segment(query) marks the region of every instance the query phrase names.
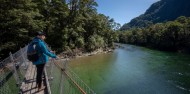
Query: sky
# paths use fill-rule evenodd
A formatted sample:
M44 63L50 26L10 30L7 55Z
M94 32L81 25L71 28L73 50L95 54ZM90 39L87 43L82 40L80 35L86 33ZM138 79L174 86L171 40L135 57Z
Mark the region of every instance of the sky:
M150 6L152 4L155 2L160 1L158 0L95 0L98 4L97 10L98 12L110 17L110 18L114 18L115 22L120 23L122 25L126 23L130 22L130 20L144 13Z

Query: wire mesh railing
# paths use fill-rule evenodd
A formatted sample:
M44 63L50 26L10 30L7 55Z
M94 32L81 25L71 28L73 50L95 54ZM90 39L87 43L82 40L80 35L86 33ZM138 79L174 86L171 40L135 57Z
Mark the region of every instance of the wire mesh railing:
M25 48L22 48L18 51L13 54L11 53L9 53L10 56L5 59L4 60L0 62L0 94L11 94L18 93L20 89L21 82L24 80L24 76L27 68L28 67L28 63L26 57L27 46L23 47Z
M76 86L81 88L81 92L82 91L86 94L95 94L95 93L83 80L82 81L78 75L77 77L77 74L71 70L67 65L66 68L67 66L66 70L67 68L66 73L69 73L66 75L70 76L70 79L74 81L73 82L77 85L79 86Z
M96 93L78 77L67 65L67 59L62 60L58 60L52 59L46 66L46 68L49 80L51 90L52 94L94 94Z
M50 60L46 65L45 69L46 79L49 83L46 83L47 86L49 91L49 94L95 94L93 90L88 87L75 73L67 66L67 59L61 60L50 59ZM19 93L20 91L20 87L22 83L25 79L25 75L29 66L29 63L32 63L27 60L27 47L29 46L25 46L15 53L14 54L10 53L10 56L0 62L0 94L10 94Z

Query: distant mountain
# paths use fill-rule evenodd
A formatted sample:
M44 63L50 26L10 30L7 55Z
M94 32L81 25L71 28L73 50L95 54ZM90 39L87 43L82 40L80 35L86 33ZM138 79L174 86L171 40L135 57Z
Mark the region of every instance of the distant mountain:
M141 15L140 16L133 19L128 23L124 24L121 28L121 30L125 30L135 27L146 27L153 24L161 22L171 21L176 19L177 17L182 16L190 17L190 0L161 0L151 5L149 9L147 9L145 13Z

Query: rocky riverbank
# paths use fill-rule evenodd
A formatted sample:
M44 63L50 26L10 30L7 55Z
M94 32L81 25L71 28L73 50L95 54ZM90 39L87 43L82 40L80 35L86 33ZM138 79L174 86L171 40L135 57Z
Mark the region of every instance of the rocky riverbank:
M108 53L113 52L114 49L113 48L109 48L105 49L100 48L100 49L95 50L91 52L86 52L82 50L79 49L75 50L77 49L70 51L66 51L58 55L61 59L65 59L65 58L69 59L83 57L88 56L92 56L97 54Z

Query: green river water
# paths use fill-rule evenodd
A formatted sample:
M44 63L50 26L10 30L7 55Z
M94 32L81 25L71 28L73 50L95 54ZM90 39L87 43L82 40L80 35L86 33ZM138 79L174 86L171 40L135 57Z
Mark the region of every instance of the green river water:
M104 54L100 54L92 56L77 58L70 61L69 65L86 84L90 87L98 94L190 94L190 55L183 54L177 53L165 52L153 50L147 48L130 45L122 44L125 48L119 48L115 49L113 53Z

